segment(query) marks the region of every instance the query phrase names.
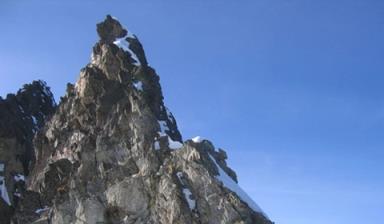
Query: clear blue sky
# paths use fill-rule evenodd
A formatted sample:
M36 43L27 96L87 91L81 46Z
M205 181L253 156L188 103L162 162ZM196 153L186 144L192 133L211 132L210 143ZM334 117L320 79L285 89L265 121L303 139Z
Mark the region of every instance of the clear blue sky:
M380 0L221 0L109 1L93 0L71 1L29 1L1 0L0 5L0 95L16 91L22 84L37 79L45 79L52 88L57 98L63 94L67 82L75 82L81 68L90 60L91 48L97 39L95 24L103 19L106 14L113 14L142 40L150 63L159 73L167 104L175 115L185 138L201 135L212 140L216 146L225 148L229 156L229 163L237 172L241 185L277 224L327 224L382 223L384 204L384 32L384 2Z

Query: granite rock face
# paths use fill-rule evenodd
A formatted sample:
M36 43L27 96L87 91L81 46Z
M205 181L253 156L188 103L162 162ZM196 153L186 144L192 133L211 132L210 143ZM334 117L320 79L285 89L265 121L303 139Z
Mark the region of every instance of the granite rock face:
M188 224L203 223L219 224L232 223L253 223L268 224L272 223L256 204L238 187L236 173L226 165L227 156L224 150L218 150L207 140L198 139L183 141L174 117L164 104L158 75L148 64L140 41L110 15L96 26L100 39L93 48L91 62L82 69L76 84L67 84L67 91L53 115L37 133L34 139L34 158L33 168L27 179L28 190L17 207L12 223L124 223L129 224L150 223L157 224L184 223Z

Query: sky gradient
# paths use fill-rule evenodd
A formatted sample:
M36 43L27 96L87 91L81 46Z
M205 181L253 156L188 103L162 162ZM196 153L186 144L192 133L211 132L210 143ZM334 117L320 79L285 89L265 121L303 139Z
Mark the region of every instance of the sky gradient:
M185 139L200 135L211 140L215 146L224 148L228 152L230 166L237 172L241 186L277 224L325 224L381 223L384 204L384 93L384 2L379 0L248 0L144 1L103 1L99 0L61 1L2 0L0 4L0 96L17 91L22 85L36 79L43 79L50 85L57 99L64 94L66 83L76 81L80 71L89 61L92 47L97 40L95 25L109 13L114 16L140 39L145 49L148 60L160 76L166 104L174 114Z

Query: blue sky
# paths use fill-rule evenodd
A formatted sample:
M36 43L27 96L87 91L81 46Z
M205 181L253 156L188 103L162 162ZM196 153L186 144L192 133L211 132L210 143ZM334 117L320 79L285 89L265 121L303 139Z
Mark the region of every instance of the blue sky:
M92 46L97 40L95 24L103 19L106 14L114 15L133 32L138 35L145 48L149 62L157 71L160 76L166 103L176 117L184 138L200 135L212 140L216 146L228 150L229 165L237 171L241 185L277 224L308 224L381 223L384 204L384 137L384 62L384 2L377 0L249 0L144 1L104 1L98 0L68 1L26 1L3 0L0 4L0 95L15 91L23 84L36 79L46 80L58 99L63 93L67 82L75 82L81 69L89 60Z

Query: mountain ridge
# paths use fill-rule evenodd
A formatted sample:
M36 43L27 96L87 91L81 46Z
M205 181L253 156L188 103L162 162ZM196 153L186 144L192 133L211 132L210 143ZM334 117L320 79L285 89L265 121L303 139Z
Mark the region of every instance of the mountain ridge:
M164 104L159 78L154 69L149 66L142 46L138 38L127 30L114 18L108 15L105 20L96 26L100 39L93 48L90 62L80 72L80 76L75 85L68 83L66 93L52 116L34 136L35 161L31 172L26 181L26 188L11 220L16 223L196 223L272 223L257 205L238 187L236 173L226 165L227 156L224 150L217 150L210 141L198 138L183 142L174 117Z

